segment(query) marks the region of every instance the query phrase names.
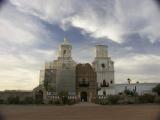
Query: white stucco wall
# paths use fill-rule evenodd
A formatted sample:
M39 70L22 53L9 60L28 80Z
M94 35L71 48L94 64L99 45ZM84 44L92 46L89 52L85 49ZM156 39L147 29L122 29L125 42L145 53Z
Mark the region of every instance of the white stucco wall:
M114 84L114 86L108 87L102 87L100 91L98 91L98 95L103 95L104 90L106 93L106 95L113 95L121 93L123 93L125 89L127 89L133 91L136 87L136 92L140 95L142 95L146 93L153 94L154 94L152 91L152 90L155 86L159 84L160 83L140 83L136 84L137 83L133 84Z
M114 62L110 59L112 58L108 57L108 47L104 45L97 45L96 48L96 56L94 61L93 62L93 66L95 69L97 76L98 87L100 88L101 87L101 83L102 85L104 80L105 80L106 84L109 84L109 86L113 86L114 82ZM111 92L113 95L114 91L113 88L104 87L100 89L98 93L98 95L103 95L103 92L106 91L106 94L110 94ZM111 82L112 80L112 84Z
M153 93L152 90L158 83L137 83L139 84L136 83L134 84L116 84L114 85L115 91L116 95L117 94L124 91L126 89L132 90L135 89L136 86L136 92L140 95L146 93Z

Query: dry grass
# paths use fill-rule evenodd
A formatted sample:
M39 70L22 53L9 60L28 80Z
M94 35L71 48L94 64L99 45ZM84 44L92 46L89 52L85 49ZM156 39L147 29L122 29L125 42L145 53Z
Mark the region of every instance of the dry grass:
M0 106L0 110L5 117L5 120L160 120L160 119L157 118L159 113L160 113L160 105L116 105L110 106L82 105L77 105L73 106Z

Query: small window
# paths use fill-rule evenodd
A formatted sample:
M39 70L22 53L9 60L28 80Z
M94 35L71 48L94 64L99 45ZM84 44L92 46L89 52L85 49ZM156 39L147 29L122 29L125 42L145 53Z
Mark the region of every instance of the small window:
M102 68L105 68L105 64L103 63L101 64Z
M103 91L103 95L106 96L106 91Z
M113 81L111 79L110 83L113 84Z

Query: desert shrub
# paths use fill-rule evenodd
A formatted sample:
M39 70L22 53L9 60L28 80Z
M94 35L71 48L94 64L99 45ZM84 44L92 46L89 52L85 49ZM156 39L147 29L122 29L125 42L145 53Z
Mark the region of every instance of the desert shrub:
M96 98L95 101L96 104L107 105L108 103L108 98Z
M37 95L35 98L34 103L37 104L44 104L43 96Z
M54 102L55 101L51 100L47 103L52 104L54 104Z
M108 98L108 103L111 104L117 104L120 98L119 95L109 95Z
M67 104L69 105L73 105L77 103L76 102L75 100L68 100Z
M137 99L136 101L137 97L138 96L133 96L123 95L118 96L120 97L118 103L121 104L132 104L136 103Z
M160 96L156 96L154 102L156 103L160 103Z
M98 104L105 105L109 104L108 101L102 101Z
M55 106L56 105L60 105L62 103L58 100L56 101L54 101Z
M0 99L0 104L4 104L4 100L2 99Z
M146 94L139 96L139 102L142 103L153 103L154 101L155 96L150 94Z
M125 91L124 89L124 93L127 95L133 96L137 94L136 92L126 89Z
M121 92L119 92L118 95L123 95L123 93Z
M44 101L41 99L35 99L34 102L36 104L44 104Z
M104 105L110 104L108 102L108 99L99 99L99 104Z
M160 95L160 84L157 85L157 86L152 89L152 91L158 94L159 97Z
M94 102L95 104L99 104L99 99L97 97Z
M61 99L62 100L62 104L68 104L68 100L69 102L68 97L69 96L62 96Z
M20 100L18 96L15 97L11 96L7 98L7 103L10 104L20 104Z
M32 97L26 97L23 102L25 104L33 104L34 102L34 101Z
M126 104L134 104L135 102L133 97L132 99L128 99L126 102Z
M61 91L59 94L59 96L61 100L62 104L67 104L68 102L68 92L64 91Z
M55 100L57 101L51 100L47 102L49 103L47 104L58 105L62 105L62 101L61 103L60 100Z

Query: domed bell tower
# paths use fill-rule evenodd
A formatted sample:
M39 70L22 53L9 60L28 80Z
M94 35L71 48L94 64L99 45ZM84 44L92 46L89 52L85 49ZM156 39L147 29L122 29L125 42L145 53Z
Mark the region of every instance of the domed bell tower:
M93 68L94 66L97 75L98 89L99 89L101 90L97 93L100 95L110 94L108 91L108 89L110 89L114 84L114 62L110 59L112 58L108 57L108 46L106 45L96 45L96 54L93 64Z

